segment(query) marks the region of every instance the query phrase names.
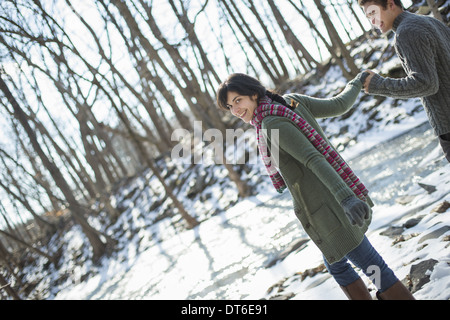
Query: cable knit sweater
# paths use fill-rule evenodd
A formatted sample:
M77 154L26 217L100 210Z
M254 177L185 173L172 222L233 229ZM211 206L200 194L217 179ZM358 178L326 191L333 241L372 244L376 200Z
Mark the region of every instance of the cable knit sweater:
M369 83L368 93L398 98L407 98L420 97L432 127L437 135L441 135L450 132L450 28L432 17L422 16L405 11L396 18L393 25L393 31L395 32L394 45L397 54L408 77L399 79L387 78L375 75Z

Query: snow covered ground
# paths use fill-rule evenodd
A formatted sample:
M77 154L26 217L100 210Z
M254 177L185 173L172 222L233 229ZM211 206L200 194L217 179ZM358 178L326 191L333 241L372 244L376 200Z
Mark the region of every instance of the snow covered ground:
M83 281L77 281L92 267L89 261L77 268L70 267L73 273L66 283L51 292L48 299L251 299L272 298L278 295L276 290L267 292L270 287L281 281L282 289L280 294L289 293L290 299L347 299L327 272L320 272L302 281L299 272L319 266L322 262L320 251L309 241L303 247L287 256L284 260L269 268L264 266L293 242L306 236L292 211L290 195L286 192L280 196L274 192L268 185L259 184L257 195L239 202L224 212L209 218L194 229L180 232L175 231L169 219L163 220L155 225L145 227L145 218L137 214L139 207L130 211L136 215L135 223L142 223L143 228L136 234L127 234L128 244L119 252L104 261L98 270ZM369 134L344 152L346 158L351 159L350 164L366 183L377 204L374 209L373 221L367 234L369 239L401 280L408 274L412 265L431 258L438 261L430 275L430 282L414 294L417 299L450 299L450 256L448 231L436 238L423 240L424 236L444 226L450 227L450 209L443 213L431 212L434 207L445 200L450 201L450 167L439 150L437 140L432 134L422 112L397 131L386 128L383 135ZM406 220L422 216L420 223L403 231L404 241L393 244L395 239L379 234L389 226L402 226ZM83 241L80 232L76 227L65 237L72 239L73 247L78 249ZM392 156L397 162L382 154L389 146L402 152ZM416 129L383 145L378 144L410 128ZM437 190L430 194L419 186L418 182L436 186ZM374 144L379 146L356 157L361 151L370 149ZM395 199L408 199L406 204L398 204ZM234 193L224 193L223 197L234 197ZM387 188L390 183L397 183L393 189ZM374 176L371 168L378 172L378 176ZM373 288L368 279L362 278ZM364 171L370 176L364 178ZM406 167L407 173L401 172ZM383 183L376 183L387 178Z
M244 200L238 199L236 189L221 166L198 165L195 172L184 164L172 162L172 169L164 169L164 174L175 168L180 173L169 177L169 183L176 182L179 199L190 213L196 214L201 224L192 230L180 229L179 217L168 217L155 223L155 219L170 210L170 201L157 197L163 192L149 172L130 181L119 190L114 200L123 213L113 226L105 226L101 217L90 217L90 224L118 240L117 249L111 256L104 258L99 266L92 264L90 248L79 227L74 225L64 236L64 252L57 270L41 257L37 267L30 267L27 281L41 281L30 298L47 299L90 299L94 300L123 299L269 299L283 296L292 299L347 299L339 287L326 271L320 271L311 276L304 277L307 272L323 263L320 251L309 241L270 267L266 267L297 240L308 239L293 212L289 191L279 196L273 188L260 160L253 160L253 166L243 174L256 189L255 195ZM418 99L401 100L373 98L361 93L355 104L355 112L337 121L331 119L321 121L327 133L340 152L368 188L375 205L372 223L367 234L368 238L400 279L404 279L410 272L412 266L430 259L438 261L427 273L431 280L413 295L418 299L450 300L450 209L442 213L432 210L444 201L450 202L450 165L445 159ZM317 83L302 88L303 93L319 97L332 95L342 89L347 82L333 66ZM209 183L201 192L191 192L199 181ZM397 228L398 234L390 237L380 234L391 227ZM410 218L419 221L414 227L399 229ZM437 191L429 193L418 183L435 186ZM240 142L251 134L249 148L255 148L253 136L248 130ZM394 56L393 61L384 61L384 66L399 63ZM370 288L375 289L367 278L362 276ZM382 48L387 40L377 40ZM55 241L57 248L62 241Z

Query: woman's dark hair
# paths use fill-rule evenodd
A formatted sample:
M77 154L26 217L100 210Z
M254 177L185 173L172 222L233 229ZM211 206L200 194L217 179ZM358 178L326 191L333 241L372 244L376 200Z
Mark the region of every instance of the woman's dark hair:
M217 100L217 104L221 109L225 110L229 110L227 102L227 96L230 91L238 93L240 95L248 96L252 96L257 95L257 104L261 98L266 95L273 100L282 104L292 109L296 107L288 105L284 98L272 91L267 90L261 83L260 81L248 75L240 73L235 73L230 75L224 82L220 84L218 89L216 98Z

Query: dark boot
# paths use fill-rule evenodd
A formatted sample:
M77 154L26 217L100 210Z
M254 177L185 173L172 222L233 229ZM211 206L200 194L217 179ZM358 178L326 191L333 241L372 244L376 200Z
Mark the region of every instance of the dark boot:
M378 300L415 300L414 296L411 293L403 284L402 282L398 281L397 282L384 292L381 293L379 292L376 293Z
M366 286L361 278L360 278L347 286L341 286L341 288L349 300L372 300L372 298Z

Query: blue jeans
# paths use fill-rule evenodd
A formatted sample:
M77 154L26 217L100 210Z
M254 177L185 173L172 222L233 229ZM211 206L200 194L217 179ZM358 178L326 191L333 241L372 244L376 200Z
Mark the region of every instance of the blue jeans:
M356 267L360 268L365 275L368 276L380 292L384 292L385 291L398 281L398 279L369 241L365 235L361 244L350 252L341 260L331 265L324 258L325 265L330 273L340 286L347 286L360 278L358 274L347 261L351 261Z

